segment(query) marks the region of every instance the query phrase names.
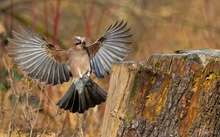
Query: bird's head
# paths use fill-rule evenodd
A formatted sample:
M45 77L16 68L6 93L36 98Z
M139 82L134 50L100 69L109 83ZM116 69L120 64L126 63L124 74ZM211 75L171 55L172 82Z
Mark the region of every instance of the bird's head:
M76 36L75 39L75 44L76 46L80 45L81 46L85 46L86 44L86 42L85 37L80 36Z

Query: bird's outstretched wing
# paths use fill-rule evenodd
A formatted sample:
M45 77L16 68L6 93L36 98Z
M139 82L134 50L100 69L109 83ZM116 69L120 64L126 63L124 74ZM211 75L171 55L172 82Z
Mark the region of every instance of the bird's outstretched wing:
M101 78L108 74L111 69L112 62L118 62L123 60L127 55L129 50L128 46L131 44L131 40L132 34L130 34L130 28L127 28L127 21L125 24L123 20L120 22L117 21L113 26L110 26L108 30L97 40L92 44L88 46L88 50L90 57L90 62L92 70L94 73L96 77Z
M13 36L17 38L18 39L14 39L8 38L8 41L17 46L7 46L7 49L13 53L8 55L10 56L9 57L13 58L15 64L16 64L26 72L31 77L35 79L39 79L41 82L45 82L46 84L50 84L54 85L63 83L64 82L68 81L71 76L71 71L70 73L69 67L63 60L68 60L67 57L67 51L63 50L59 50L55 48L52 44L48 44L46 40L45 40L43 36L39 36L34 33L30 26L28 27L28 31L25 31L20 25L19 27L21 34L18 33L14 31L12 31Z

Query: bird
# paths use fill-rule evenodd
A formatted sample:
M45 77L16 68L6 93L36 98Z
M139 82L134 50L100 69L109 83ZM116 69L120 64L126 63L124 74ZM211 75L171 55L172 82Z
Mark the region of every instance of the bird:
M122 21L117 21L107 29L104 34L99 37L96 41L89 45L86 44L86 38L82 36L74 36L73 43L68 50L63 49L50 43L41 35L35 33L29 25L26 30L19 26L20 34L12 29L12 33L15 38L6 38L12 45L7 46L6 49L10 52L8 55L19 68L20 68L30 77L46 84L54 85L61 84L68 81L72 78L72 82L65 93L56 103L60 109L68 110L73 113L83 113L90 108L92 108L106 101L107 95L107 91L102 88L92 80L91 75L93 75L98 78L102 78L110 73L113 62L121 62L128 55L129 47L132 43L131 38L133 34L130 33L130 27L127 27L127 22L120 20Z

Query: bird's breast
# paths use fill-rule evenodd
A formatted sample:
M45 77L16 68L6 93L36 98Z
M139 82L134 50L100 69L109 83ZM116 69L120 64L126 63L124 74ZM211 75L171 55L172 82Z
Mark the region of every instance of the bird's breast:
M85 75L83 74L87 73L90 68L90 64L89 57L86 51L84 50L70 50L69 53L69 62L70 70L73 76L73 78L77 78L81 76L79 75Z

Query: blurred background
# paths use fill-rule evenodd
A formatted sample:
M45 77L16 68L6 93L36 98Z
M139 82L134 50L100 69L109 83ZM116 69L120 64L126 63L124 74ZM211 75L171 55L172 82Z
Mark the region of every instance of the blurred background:
M27 77L21 70L17 68L7 56L6 45L10 45L5 38L12 37L11 30L18 30L19 24L25 28L29 25L38 33L42 34L48 41L65 49L71 48L73 41L73 37L77 35L85 36L88 44L92 43L104 33L110 25L121 19L127 20L133 34L132 43L130 47L130 52L126 60L133 61L144 61L147 55L158 52L168 53L172 53L176 50L181 49L208 48L218 48L220 43L220 0L195 0L191 1L169 0L111 0L24 0L0 0L0 97L0 136L10 135L15 136L84 136L88 137L95 136L100 136L105 103L103 103L99 106L89 110L84 114L72 114L67 111L59 110L55 103L64 93L68 87L69 82L54 87L40 83ZM95 79L95 81L107 90L108 86L109 76L103 80Z

